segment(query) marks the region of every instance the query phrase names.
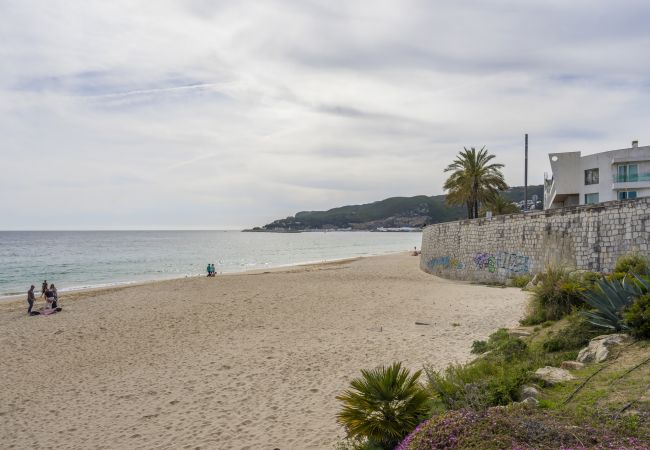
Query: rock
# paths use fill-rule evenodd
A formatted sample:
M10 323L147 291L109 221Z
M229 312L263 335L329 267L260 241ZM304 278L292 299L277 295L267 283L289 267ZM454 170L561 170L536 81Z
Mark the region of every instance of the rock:
M571 370L578 370L584 368L585 366L583 363L575 361L563 361L560 366L562 369Z
M520 399L525 400L529 398L536 398L538 397L540 393L538 389L536 387L532 386L523 386L521 390Z
M629 336L625 334L612 334L606 335L599 336L591 340L588 346L579 351L577 361L583 363L599 363L607 359L609 355L609 347L622 344L628 340Z
M528 331L523 329L509 329L508 331L508 335L512 337L527 337L531 335L532 334Z
M549 385L553 385L573 380L576 378L566 370L559 368L547 366L537 370L534 374L535 377L540 380Z
M533 397L529 397L518 403L528 406L535 407L536 407L539 405L539 401L535 398Z
M536 274L529 283L525 286L525 290L531 290L537 285L538 281L538 275Z

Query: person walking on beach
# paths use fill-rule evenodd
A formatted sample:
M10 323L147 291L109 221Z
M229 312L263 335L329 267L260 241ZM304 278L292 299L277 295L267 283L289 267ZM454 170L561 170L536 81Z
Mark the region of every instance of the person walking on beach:
M45 293L48 289L48 287L47 280L44 280L43 284L42 282L41 296L42 298L45 294Z
M31 285L30 289L29 289L27 294L28 310L28 314L31 315L32 309L35 301L35 297L34 292L35 286Z
M215 267L214 264L211 264L211 266L212 276L215 277L216 275Z
M53 296L54 301L53 302L53 308L56 308L58 305L58 292L54 284L51 284L50 286L50 290Z
M208 275L206 276L211 277L212 275L212 268L210 263L208 263L207 267L207 271Z

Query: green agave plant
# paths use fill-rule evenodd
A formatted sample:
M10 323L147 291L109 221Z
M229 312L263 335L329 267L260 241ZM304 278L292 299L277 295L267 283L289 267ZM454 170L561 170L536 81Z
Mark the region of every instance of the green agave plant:
M593 289L584 293L585 301L597 311L584 311L580 313L592 324L604 328L611 329L617 331L627 331L629 328L625 323L622 316L623 311L633 303L636 298L642 295L650 290L650 281L644 277L637 275L633 275L632 278L625 277L621 280L613 279L605 279L597 281Z
M383 366L372 370L362 370L362 376L351 382L351 388L336 398L343 403L343 408L337 416L337 421L345 427L350 437L361 437L378 444L383 448L392 449L401 439L418 425L422 417L427 411L428 396L418 381L421 371L419 370L412 374L398 362L388 367Z

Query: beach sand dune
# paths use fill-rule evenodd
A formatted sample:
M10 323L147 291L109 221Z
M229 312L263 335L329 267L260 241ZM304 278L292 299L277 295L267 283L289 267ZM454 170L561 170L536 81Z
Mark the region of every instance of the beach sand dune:
M338 406L335 398L362 369L400 360L414 370L428 363L441 368L452 362L468 360L471 341L485 338L496 328L515 325L523 310L527 295L516 289L503 289L445 281L419 271L417 258L400 254L251 274L174 280L134 286L71 294L63 297L64 312L48 317L27 317L25 301L0 304L0 440L3 448L109 449L130 448L305 449L330 447L343 432L334 422Z

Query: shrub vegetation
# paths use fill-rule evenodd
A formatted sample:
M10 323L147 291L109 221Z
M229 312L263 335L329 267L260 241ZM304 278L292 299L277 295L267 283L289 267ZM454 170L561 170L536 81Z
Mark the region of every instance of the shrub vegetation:
M532 279L533 278L529 275L525 274L526 275L519 275L512 278L512 286L515 287L521 288L525 288Z
M603 330L590 323L582 316L576 313L567 316L568 326L561 328L558 332L548 334L545 339L541 341L541 345L544 350L548 352L552 352L571 351L578 350L586 346L592 338L604 334Z
M625 274L650 275L650 269L648 259L638 253L631 253L633 254L624 255L618 258L614 269L614 273L619 274Z
M531 380L531 375L537 368L549 365L557 365L570 354L561 352L552 354L544 352L540 346L531 346L521 339L507 335L507 330L501 329L489 337L488 341L476 341L472 346L477 350L485 350L487 354L464 365L452 365L441 371L437 371L430 367L425 368L428 381L427 386L433 399L432 407L433 411L468 408L478 410L482 410L492 406L503 405L520 400L519 396L522 386Z
M348 436L361 442L362 448L391 449L423 419L428 410L429 397L418 382L421 370L412 374L398 362L386 367L380 367L370 370L362 370L362 376L350 382L352 387L336 398L344 405L338 416L338 421L346 429Z
M644 440L634 437L629 437L611 425L583 423L575 423L573 419L564 417L558 413L527 408L522 405L514 405L508 408L492 409L481 412L470 410L457 410L438 415L420 425L400 443L396 450L465 449L501 449L510 448L523 449L556 448L568 449L573 448L611 448L622 449L645 448Z
M644 294L636 299L628 309L623 312L623 318L632 335L641 339L646 339L650 338L650 294Z
M583 293L589 289L593 283L591 277L580 274L573 274L565 269L548 267L545 273L539 275L539 282L534 289L527 316L520 322L524 325L537 325L549 320L558 320L569 314L576 308L584 307Z

